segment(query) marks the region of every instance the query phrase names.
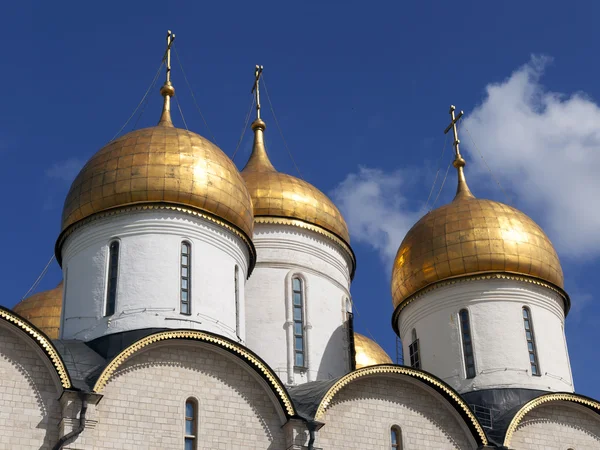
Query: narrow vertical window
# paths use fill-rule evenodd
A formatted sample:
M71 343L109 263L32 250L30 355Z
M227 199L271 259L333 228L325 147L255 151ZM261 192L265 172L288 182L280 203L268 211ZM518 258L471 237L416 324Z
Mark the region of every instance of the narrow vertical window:
M532 322L531 311L526 307L522 307L523 315L524 325L531 369L532 375L536 376L540 376L539 366L536 347L535 340L534 331Z
M391 429L391 450L401 450L402 448L402 437L400 428L397 426L393 426Z
M236 324L236 336L240 337L240 310L239 287L239 269L236 264L234 272L234 288L235 302Z
M409 352L411 367L419 369L421 368L420 354L419 349L419 341L417 337L416 329L412 329L412 342L409 346Z
M114 314L115 310L117 290L118 265L119 259L119 241L112 241L109 247L109 256L108 279L107 294L105 312L105 316L110 316Z
M472 340L469 314L466 309L462 309L459 314L463 346L464 359L465 363L466 375L467 378L474 378L476 374L474 359L473 345Z
M184 450L196 450L197 434L197 402L193 399L187 399L185 406L185 427Z
M180 289L180 312L187 315L191 315L191 245L187 242L182 242L181 247L181 253L180 268L181 272Z
M294 364L297 367L305 367L305 347L304 324L304 292L302 280L296 277L292 279L293 302L294 337L294 353L295 357Z
M350 371L356 370L356 350L354 336L354 328L353 319L352 304L350 299L346 297L345 301L346 319L347 329L347 333L349 356L349 365Z

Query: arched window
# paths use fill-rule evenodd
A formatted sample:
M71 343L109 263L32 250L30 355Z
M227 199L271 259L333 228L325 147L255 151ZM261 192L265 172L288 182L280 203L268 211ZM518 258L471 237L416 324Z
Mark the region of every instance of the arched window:
M191 398L186 400L185 407L185 425L184 450L197 450L197 427L198 423L197 416L197 402Z
M236 336L240 337L240 314L239 283L239 269L236 264L234 271L234 290L235 302L236 324Z
M115 310L117 291L117 286L119 255L119 241L114 241L110 243L109 250L109 259L108 276L107 293L105 311L105 316L110 316L114 314Z
M412 342L409 346L409 352L411 367L419 369L421 368L420 354L419 349L419 341L417 337L416 329L412 329Z
M292 278L293 310L294 332L294 366L296 367L305 368L305 346L304 323L304 288L302 280L297 277Z
M402 438L401 431L400 427L399 427L395 425L391 427L391 450L402 450Z
M180 276L181 274L180 287L180 312L187 315L191 315L191 243L183 241L181 245Z
M534 332L531 313L530 309L527 307L523 307L522 309L527 346L528 350L531 369L532 375L537 376L541 376L537 354Z
M463 346L464 357L466 373L466 378L474 378L476 375L473 347L471 332L469 313L466 309L462 309L459 314Z

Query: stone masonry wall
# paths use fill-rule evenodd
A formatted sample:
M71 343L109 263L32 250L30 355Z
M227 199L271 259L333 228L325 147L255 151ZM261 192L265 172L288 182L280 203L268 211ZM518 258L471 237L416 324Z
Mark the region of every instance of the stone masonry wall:
M98 422L94 429L88 430L69 447L75 449L139 449L150 450L183 449L184 433L184 406L187 398L195 397L199 403L198 414L199 420L197 450L242 448L246 449L277 450L285 448L285 438L275 404L268 396L264 386L245 368L232 360L233 356L217 353L202 343L173 341L165 345L149 349L133 357L124 364L111 379L103 392L104 396L95 409L95 418Z
M600 416L584 410L577 406L562 402L538 407L526 415L513 436L510 448L517 450L565 450L570 449L577 450L600 449Z
M391 448L390 431L393 425L400 426L404 449L434 450L455 449L471 449L475 448L447 406L422 387L398 377L397 379L371 377L357 380L344 387L334 398L324 417L325 426L319 431L318 447L324 450L342 449L380 449Z
M32 343L27 342L27 337L18 335L16 331L0 326L0 450L44 450L52 448L58 440L58 424L61 416L58 398L60 394L50 372L51 368L42 360L43 356L37 352Z

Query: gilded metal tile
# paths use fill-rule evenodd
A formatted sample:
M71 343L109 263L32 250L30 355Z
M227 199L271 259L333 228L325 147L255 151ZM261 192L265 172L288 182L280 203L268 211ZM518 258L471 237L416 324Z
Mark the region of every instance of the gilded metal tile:
M398 251L392 273L392 292L395 307L408 297L430 284L452 277L491 271L505 271L538 277L563 289L564 283L562 270L556 250L541 228L525 214L510 206L489 200L475 198L470 194L457 196L454 201L427 214L408 232ZM430 270L431 262L421 256L432 248L434 253L435 272Z
M393 362L389 355L374 341L359 333L354 333L355 361L355 365L356 369L381 364L392 364Z
M252 237L253 223L252 203L245 184L233 162L216 146L199 135L185 130L163 125L134 131L110 143L93 156L83 168L73 183L65 201L62 220L62 231L72 224L100 211L137 203L167 202L197 208L215 215L239 228L248 236Z
M13 307L13 311L27 320L47 335L51 339L58 339L62 306L63 290L63 281L57 287L51 290L40 292L26 298Z
M302 220L321 227L328 231L333 233L349 244L350 238L346 223L340 212L331 200L317 188L302 180L287 174L277 172L268 158L264 144L263 133L266 126L262 120L258 119L252 125L255 135L253 150L248 162L241 173L253 202L255 216L287 217Z

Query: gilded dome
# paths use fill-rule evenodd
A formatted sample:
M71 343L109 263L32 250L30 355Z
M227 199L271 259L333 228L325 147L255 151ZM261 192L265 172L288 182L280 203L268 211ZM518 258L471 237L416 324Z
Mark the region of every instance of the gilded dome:
M266 127L261 118L253 122L252 127L255 133L253 150L248 162L241 173L252 199L254 216L280 217L300 220L327 230L348 244L350 240L347 225L339 210L329 198L314 186L293 176L277 172L268 158L264 144L263 133Z
M356 369L381 364L392 364L393 362L386 352L374 341L359 333L354 333L355 359L355 365Z
M178 206L208 213L234 226L248 237L252 236L253 225L252 202L244 181L233 162L213 143L195 133L174 127L170 117L170 96L175 93L169 81L161 90L166 102L158 126L133 131L111 142L95 154L82 169L72 184L65 201L62 218L62 232L75 223L100 212L131 205L164 204Z
M433 283L450 278L493 272L510 273L534 277L550 283L562 289L564 285L562 269L556 252L551 242L542 229L530 218L519 210L499 202L475 198L467 186L463 172L464 160L459 156L455 164L458 170L459 182L456 196L452 202L428 213L413 226L404 239L396 255L392 273L392 292L394 308L421 289Z
M44 333L51 339L57 339L59 335L60 320L62 308L63 288L62 280L57 287L50 290L37 293L26 298L13 307L13 311L30 322Z

